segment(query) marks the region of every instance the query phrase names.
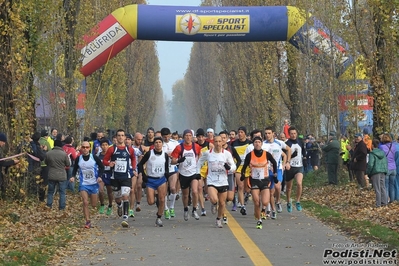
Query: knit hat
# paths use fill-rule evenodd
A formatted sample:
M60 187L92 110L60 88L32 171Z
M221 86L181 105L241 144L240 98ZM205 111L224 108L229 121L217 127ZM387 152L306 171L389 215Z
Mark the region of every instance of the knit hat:
M205 132L204 129L200 128L198 130L197 128L196 136L202 136L200 135L205 136Z
M5 134L4 133L0 133L0 141L7 142L7 138Z
M330 131L329 136L336 136L336 132L334 131Z
M214 130L212 128L208 128L207 131L207 133L214 133Z
M247 131L247 130L245 126L240 126L238 129L238 131L242 130L246 135Z
M62 147L63 145L61 140L55 140L54 143L54 147Z
M186 134L190 134L188 133L192 134L192 131L190 129L186 129L185 131L184 129L183 136L183 138Z
M48 134L47 130L41 130L41 137L49 136L48 135Z
M362 137L362 134L360 133L356 133L355 135L356 139L358 137Z

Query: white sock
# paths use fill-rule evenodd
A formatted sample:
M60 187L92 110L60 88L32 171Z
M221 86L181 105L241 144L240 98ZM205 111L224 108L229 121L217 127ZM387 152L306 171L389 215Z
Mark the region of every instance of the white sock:
M271 211L271 207L270 202L267 207L267 211Z
M165 196L165 210L166 210L170 209L168 207L168 203L167 205L168 199L167 200L168 196Z
M170 194L170 208L173 209L174 209L174 207L176 199L176 193L172 194Z

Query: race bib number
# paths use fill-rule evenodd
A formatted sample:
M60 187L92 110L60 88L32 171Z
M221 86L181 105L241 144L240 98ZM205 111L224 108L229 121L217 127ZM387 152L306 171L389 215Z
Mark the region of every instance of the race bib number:
M152 169L153 173L162 174L164 173L164 165L162 164L154 164L153 166L152 164Z
M95 179L94 171L92 170L84 170L82 171L83 179L86 180Z
M264 168L252 168L251 171L251 177L254 179L259 179L257 180L263 179L265 178L264 174L265 170Z
M300 161L296 160L291 160L291 166L292 166L296 167L301 166Z
M115 161L115 166L114 171L120 173L125 173L127 170L127 161Z

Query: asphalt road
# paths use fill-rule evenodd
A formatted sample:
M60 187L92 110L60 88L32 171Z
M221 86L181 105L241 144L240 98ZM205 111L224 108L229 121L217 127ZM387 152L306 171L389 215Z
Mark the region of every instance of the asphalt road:
M79 248L62 264L69 265L185 265L318 265L323 265L323 251L336 245L341 245L353 242L338 232L301 212L295 210L291 213L287 213L286 208L278 215L276 220L269 219L263 222L263 229L256 229L256 222L253 215L253 205L250 200L247 206L247 215L243 216L238 212L231 211L231 206L228 206L229 224L220 229L215 227L215 216L210 213L210 203L206 201L207 215L196 220L192 217L187 221L183 221L183 209L181 200L176 201L176 217L169 220L163 220L164 227L155 227L156 211L156 206L148 206L143 198L141 212L136 212L134 220L130 218L129 223L129 228L122 228L120 224L121 219L114 214L108 217L103 215L92 221L91 237L81 244L85 248Z

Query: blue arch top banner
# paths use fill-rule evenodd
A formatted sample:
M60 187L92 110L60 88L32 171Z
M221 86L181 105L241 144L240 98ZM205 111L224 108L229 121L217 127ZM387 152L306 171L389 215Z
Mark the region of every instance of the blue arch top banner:
M353 73L357 73L358 80L366 78L362 67L361 60L356 59L348 53L349 45L341 38L332 32L319 21L303 10L290 6L262 6L220 7L204 6L196 7L141 5L128 5L114 11L83 37L83 47L81 47L82 61L81 73L86 77L98 69L135 40L185 41L206 42L240 42L275 41L288 41L302 51L317 56L321 61L329 65L333 61L336 66L336 76L342 79L353 79Z
M287 7L283 6L263 7L184 7L162 6L149 6L145 5L138 7L137 32L137 38L143 40L191 41L219 42L252 41L283 41L287 40L288 25L287 12Z

